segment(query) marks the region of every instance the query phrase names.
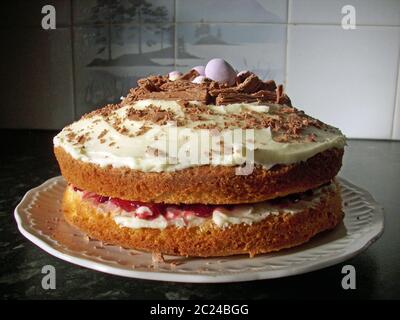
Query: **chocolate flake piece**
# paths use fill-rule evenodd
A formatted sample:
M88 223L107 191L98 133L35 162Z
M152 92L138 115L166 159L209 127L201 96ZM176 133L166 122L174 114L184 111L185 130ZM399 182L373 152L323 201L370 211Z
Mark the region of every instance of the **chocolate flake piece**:
M216 105L222 105L234 103L242 103L265 102L276 102L276 94L273 92L262 90L251 94L244 93L222 92L217 96L216 101Z
M182 80L186 80L191 81L195 78L200 75L195 69L191 69L190 71L184 74L179 78Z
M275 91L277 87L275 81L273 80L267 80L269 81L265 81L263 87L264 90L273 91Z
M217 104L241 102L272 102L290 105L290 100L283 92L283 86L277 87L273 80L265 81L260 80L254 73L247 72L237 77L236 82L233 86L224 85L206 78L203 82L199 84L190 82L200 74L195 70L191 70L175 81L170 81L168 76L153 76L139 80L137 88L131 89L127 97L123 100L122 105L126 105L138 100L148 99L198 101L208 104ZM243 96L240 94L249 94L252 96Z
M97 138L100 139L102 138L107 134L108 130L106 129L104 129L99 135Z
M247 78L255 74L251 73L253 72L248 71L244 73L243 73L238 76L237 75L236 81L236 85L240 85L239 84L244 82Z
M238 85L237 86L237 90L238 92L249 93L253 93L258 91L261 89L262 89L264 83L256 76L256 75L252 74L246 78L243 82Z

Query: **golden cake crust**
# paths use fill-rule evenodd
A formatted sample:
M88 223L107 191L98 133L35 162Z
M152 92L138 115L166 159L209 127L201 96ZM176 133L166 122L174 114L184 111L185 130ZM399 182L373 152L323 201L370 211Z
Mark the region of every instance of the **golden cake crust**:
M342 163L343 149L332 148L315 155L306 161L288 165L276 165L268 170L256 165L251 175L235 175L235 167L205 165L169 172L143 172L126 168L101 167L98 165L76 160L61 147L55 147L54 151L64 178L76 187L102 195L129 200L148 202L178 204L182 203L225 204L253 203L304 191L315 188L333 179L341 168Z
M343 218L340 192L339 188L331 190L314 206L295 214L286 213L278 215L271 215L259 222L251 225L242 224L232 225L228 228L219 228L210 220L200 227L180 228L170 226L162 230L149 228L135 229L118 226L110 216L103 213L99 213L94 205L84 200L75 192L71 188L67 188L64 195L63 204L64 216L69 223L86 233L91 237L111 244L120 245L124 247L147 251L174 255L207 257L214 256L225 256L239 254L248 254L252 256L295 246L305 243L316 234L335 227Z

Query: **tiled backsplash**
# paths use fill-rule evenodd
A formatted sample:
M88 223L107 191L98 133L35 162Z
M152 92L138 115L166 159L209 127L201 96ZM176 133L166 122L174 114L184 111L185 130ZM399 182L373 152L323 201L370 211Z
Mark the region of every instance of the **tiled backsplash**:
M141 0L47 0L29 1L18 0L2 9L0 24L1 36L7 50L2 50L3 70L3 102L0 128L29 128L58 129L96 107L119 100L143 76L168 72L175 69L186 70L192 66L202 64L214 57L223 57L239 70L251 70L266 79L273 79L286 85L286 90L295 105L312 115L341 128L351 138L400 139L400 0ZM57 29L49 31L41 29L41 7L46 4L54 5L57 13ZM345 30L340 26L343 15L341 11L344 5L355 6L357 29Z

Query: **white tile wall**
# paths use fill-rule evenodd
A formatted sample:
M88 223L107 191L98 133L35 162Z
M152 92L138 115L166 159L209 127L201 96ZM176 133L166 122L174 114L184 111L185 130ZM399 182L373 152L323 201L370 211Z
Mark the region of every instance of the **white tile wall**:
M145 20L150 33L142 35L143 53L134 45L139 39L133 30L138 22L134 14L113 14L108 18L111 9L106 9L105 17L97 10L111 4L114 9L116 2L89 0L39 0L34 3L18 0L8 4L0 15L0 34L6 47L18 50L1 50L1 58L6 69L2 75L7 81L2 110L4 116L0 118L0 128L60 128L91 108L113 99L139 78L150 73L163 73L176 68L185 69L193 64L197 65L215 56L225 57L238 69L250 69L267 78L272 77L287 84L286 90L295 104L314 116L339 127L351 138L400 139L400 0L157 0L148 0L152 5ZM44 3L54 4L57 11L57 30L49 32L40 30L41 7ZM348 4L355 6L357 30L341 30L342 7ZM107 27L110 23L112 27L103 40L100 36L91 37L88 31ZM112 43L112 60L99 66L108 51L104 47ZM171 32L153 33L159 29L159 21L173 26ZM200 23L209 28L209 34L195 32ZM128 30L120 40L117 28ZM130 6L126 0L117 3Z
M341 128L346 135L353 138L368 138L387 139L391 138L396 89L398 59L400 48L400 27L359 27L355 30L344 30L339 26L303 25L290 25L288 39L287 74L287 91L295 105L299 106L312 115Z
M205 65L212 57L222 57L228 61L238 70L251 70L256 73L261 77L268 79L274 79L279 83L284 82L286 46L286 24L230 23L208 24L210 33L206 37L196 36L196 31L201 24L178 23L176 27L178 39L184 40L185 50L190 56L182 58L178 56L176 60L177 68L182 71L186 71L196 65Z
M112 0L107 1L91 0L72 0L73 22L76 25L89 25L106 23L110 22L115 23L135 23L139 22L138 15L131 9L131 15L120 13L121 8L129 8L140 7L140 2L123 0L117 1ZM145 4L151 5L149 11L162 7L166 14L158 17L152 16L151 22L171 22L174 18L174 0L147 0ZM149 22L147 17L142 17L142 22ZM65 0L57 0L60 1L67 1Z
M221 22L240 23L247 22L270 23L285 23L287 20L287 1L283 0L198 0L176 0L177 13L176 14L178 22Z
M126 95L130 88L135 87L138 79L151 74L165 74L174 69L173 29L164 30L163 44L158 43L160 36L147 31L144 26L140 32L136 25L111 25L109 29L103 25L74 27L74 44L75 94L76 118L103 105L119 101L120 97ZM142 54L138 53L138 32L142 33ZM111 48L107 47L108 43L111 43ZM151 46L146 45L151 42Z
M302 23L325 24L341 24L342 16L341 10L343 6L350 5L354 6L356 13L356 23L360 25L400 25L400 0L313 0L289 0L290 5L290 23Z

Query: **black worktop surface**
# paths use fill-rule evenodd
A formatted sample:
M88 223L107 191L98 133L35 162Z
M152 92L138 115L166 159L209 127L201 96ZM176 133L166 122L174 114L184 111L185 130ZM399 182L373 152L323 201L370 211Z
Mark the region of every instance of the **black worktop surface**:
M49 178L60 174L57 164L52 152L52 138L56 132L28 130L2 130L0 168L0 298L39 299L174 299L240 299L297 298L301 299L314 298L371 298L375 299L400 298L400 142L365 140L350 140L345 155L341 176L366 189L383 205L385 212L385 231L381 238L363 253L343 263L311 273L279 279L226 284L187 284L123 278L83 268L58 259L45 252L26 239L19 233L13 215L14 209L26 191L40 184ZM56 290L43 290L41 284L43 275L40 271L44 265L53 265L56 269L57 281ZM341 284L343 275L341 271L344 264L351 264L356 268L356 290L343 290Z

